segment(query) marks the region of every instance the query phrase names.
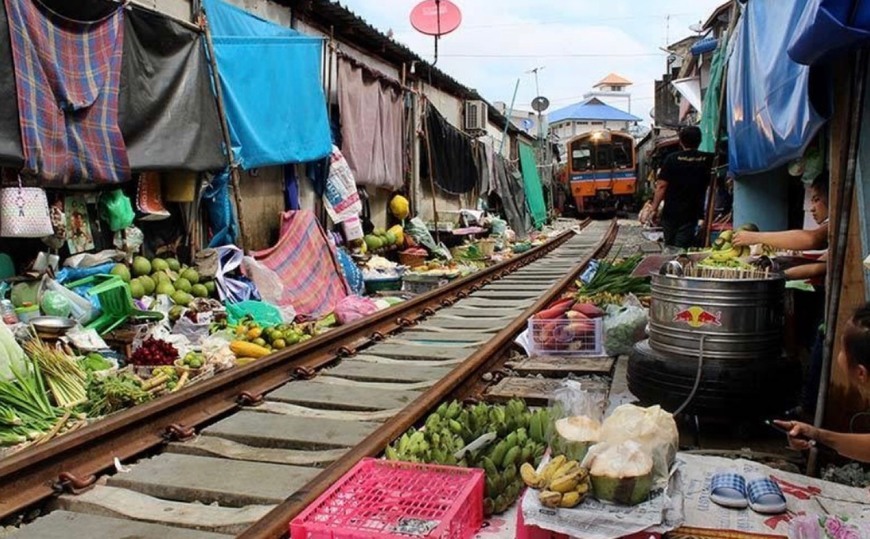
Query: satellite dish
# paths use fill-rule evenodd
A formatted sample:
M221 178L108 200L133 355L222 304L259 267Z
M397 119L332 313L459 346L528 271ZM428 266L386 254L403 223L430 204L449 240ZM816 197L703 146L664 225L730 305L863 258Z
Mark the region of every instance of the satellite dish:
M449 0L426 0L416 5L411 12L410 17L410 21L413 27L418 31L424 34L438 37L452 32L458 28L462 19L462 15L458 7Z
M695 23L689 26L690 30L696 33L702 33L704 30L703 25L699 22L700 23Z
M542 112L548 109L550 104L549 100L545 97L541 96L537 96L532 100L531 105L532 109L538 112Z
M669 65L672 64L677 61L678 57L674 54L670 54L667 58L667 62Z
M521 123L522 124L522 128L526 131L530 131L534 125L534 122L530 119L526 118L528 119L523 119Z

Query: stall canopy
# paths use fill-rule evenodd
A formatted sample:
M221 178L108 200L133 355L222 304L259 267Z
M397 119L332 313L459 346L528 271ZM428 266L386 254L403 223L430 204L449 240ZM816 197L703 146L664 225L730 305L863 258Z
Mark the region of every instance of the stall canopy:
M218 113L212 89L201 35L168 18L133 6L126 14L119 108L119 122L127 148L128 158L132 169L209 171L222 169L227 165Z
M789 57L787 50L794 30L803 10L805 0L778 0L774 2L748 2L737 26L733 55L730 59L727 76L729 163L732 172L741 175L764 172L781 166L802 155L805 148L825 120L810 100L810 67L798 64Z
M547 214L547 210L545 202L539 174L533 148L526 143L520 143L519 148L523 179L527 202L535 227L541 227L546 222Z
M245 169L289 163L302 163L321 159L330 154L332 145L325 99L320 77L322 39L302 35L291 29L262 20L247 12L219 0L203 0L212 34L220 82L236 161Z
M793 30L788 51L790 58L799 64L812 65L832 54L870 43L870 0L806 0L802 15Z
M342 151L355 176L357 184L388 189L399 189L403 186L402 159L403 95L397 86L352 60L341 57L338 66L338 75L342 138Z

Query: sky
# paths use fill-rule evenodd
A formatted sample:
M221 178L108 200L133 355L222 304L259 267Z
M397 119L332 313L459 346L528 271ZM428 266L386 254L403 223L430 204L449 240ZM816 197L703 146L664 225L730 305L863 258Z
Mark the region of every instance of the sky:
M462 12L462 23L456 31L440 38L437 67L478 92L491 103L501 101L510 105L516 82L520 80L515 109L530 110L530 102L537 95L535 77L530 71L537 67L539 93L551 101L549 112L580 101L592 86L612 71L632 81L632 113L648 123L654 102L654 80L665 72L666 54L659 48L693 34L690 25L705 20L723 0L453 0ZM409 20L410 11L421 0L342 0L342 4L383 32L392 30L394 39L406 45L427 61L433 61L434 38L420 34L413 29Z

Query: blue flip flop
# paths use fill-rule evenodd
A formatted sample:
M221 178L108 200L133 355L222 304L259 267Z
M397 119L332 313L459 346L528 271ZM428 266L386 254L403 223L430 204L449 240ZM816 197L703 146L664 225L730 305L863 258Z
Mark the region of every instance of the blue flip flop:
M780 487L772 480L768 477L762 476L750 479L746 484L746 490L750 508L757 513L764 514L777 514L784 513L787 508L786 499Z
M722 472L714 475L711 481L710 500L719 505L725 507L737 509L745 509L749 504L747 497L747 484L745 479L741 475L731 472Z

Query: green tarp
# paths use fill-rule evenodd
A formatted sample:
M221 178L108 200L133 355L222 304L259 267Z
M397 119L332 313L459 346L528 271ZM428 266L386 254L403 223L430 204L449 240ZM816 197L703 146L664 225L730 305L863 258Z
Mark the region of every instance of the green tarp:
M706 92L702 108L701 128L703 138L699 150L704 152L715 153L718 139L720 124L720 104L722 89L722 81L726 61L728 40L725 36L720 42L712 60L709 85Z
M547 210L542 187L533 148L527 144L520 143L519 148L520 157L523 179L527 202L535 227L539 228L545 224L547 216Z

